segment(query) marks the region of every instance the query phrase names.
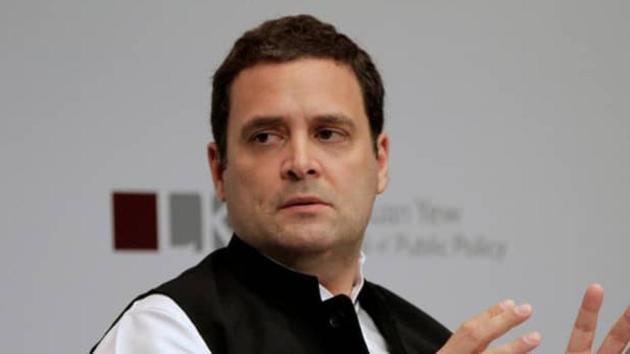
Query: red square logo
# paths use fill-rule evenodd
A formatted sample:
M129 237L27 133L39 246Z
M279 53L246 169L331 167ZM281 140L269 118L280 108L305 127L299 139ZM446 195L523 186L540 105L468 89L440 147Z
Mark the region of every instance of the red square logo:
M114 250L158 250L157 211L157 197L155 193L132 193L112 192L112 198L113 220Z

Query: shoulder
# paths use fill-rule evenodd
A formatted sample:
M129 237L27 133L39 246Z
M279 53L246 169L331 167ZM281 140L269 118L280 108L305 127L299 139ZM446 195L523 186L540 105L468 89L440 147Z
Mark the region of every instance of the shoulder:
M226 248L222 248L211 253L196 265L186 270L176 277L168 281L153 289L150 293L155 293L164 294L173 299L179 304L178 298L188 296L200 296L200 287L207 291L215 290L216 282L232 278L224 273L230 273L230 267L225 265L228 263Z
M113 353L120 354L145 352L149 353L175 353L179 352L210 353L204 343L197 330L186 314L182 310L172 299L164 295L154 294L134 302L128 310L124 313L99 344L94 353Z

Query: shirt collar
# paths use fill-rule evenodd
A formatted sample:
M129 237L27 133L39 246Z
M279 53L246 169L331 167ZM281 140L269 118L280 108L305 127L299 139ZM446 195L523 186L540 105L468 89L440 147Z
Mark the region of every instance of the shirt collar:
M358 261L359 265L357 274L353 282L353 286L351 292L351 299L356 308L358 304L358 296L364 284L363 267L365 260L365 255L362 250ZM325 301L335 296L327 289L327 288L320 283L319 286L321 301Z

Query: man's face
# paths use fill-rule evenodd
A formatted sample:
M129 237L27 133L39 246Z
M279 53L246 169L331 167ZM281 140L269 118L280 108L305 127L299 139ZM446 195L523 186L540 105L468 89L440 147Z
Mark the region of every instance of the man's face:
M387 183L388 139L383 133L377 138L378 153L375 153L359 84L349 67L327 59L301 59L285 63L258 64L239 73L232 85L227 134L227 152L225 169L221 170L216 145L209 144L209 158L218 197L226 201L230 223L236 233L248 243L273 257L289 254L297 256L307 253L328 252L356 253L361 245L363 235L370 217L375 196L384 190Z

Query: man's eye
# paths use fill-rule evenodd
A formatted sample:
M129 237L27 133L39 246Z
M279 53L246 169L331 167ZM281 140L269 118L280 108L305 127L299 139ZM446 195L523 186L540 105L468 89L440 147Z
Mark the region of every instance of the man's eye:
M321 140L326 141L339 141L339 140L343 139L343 134L335 130L329 129L322 129L317 132L316 137Z
M254 134L251 139L253 142L261 144L268 144L279 139L279 135L273 134L269 132L260 132L255 134Z

